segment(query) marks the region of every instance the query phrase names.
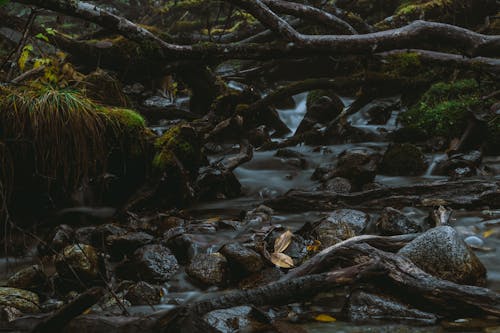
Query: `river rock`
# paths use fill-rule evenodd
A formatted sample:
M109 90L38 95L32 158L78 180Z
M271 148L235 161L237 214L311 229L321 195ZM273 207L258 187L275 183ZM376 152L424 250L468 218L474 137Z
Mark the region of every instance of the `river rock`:
M437 277L461 284L474 285L484 285L486 276L486 269L473 252L469 248L457 232L451 226L440 226L429 230L412 241L401 249L398 253L412 261L416 265L428 273Z
M39 312L40 306L40 301L38 295L32 292L20 289L7 287L0 287L0 306L9 307L15 308L24 313L34 313Z
M4 323L7 322L11 322L18 318L22 316L23 314L21 311L16 308L9 306L0 306L0 322Z
M415 176L423 174L427 168L427 163L424 155L417 146L407 143L401 144L393 144L387 149L383 157L379 170L382 174L394 176Z
M465 154L455 154L446 159L439 162L437 164L433 171L433 174L438 175L445 175L450 177L453 179L457 179L461 178L475 175L478 168L480 164L482 159L482 155L480 151L475 150Z
M296 134L300 134L309 131L319 124L325 124L334 119L342 112L344 105L338 96L333 91L317 90L309 93L306 104L306 113L303 119L297 129Z
M106 238L106 246L112 257L116 259L121 259L124 255L128 256L140 247L148 244L152 242L154 238L153 236L147 233L143 232L129 232L125 234L111 235Z
M352 150L342 152L339 156L335 170L333 173L333 177L342 177L348 179L356 188L360 188L362 186L373 181L376 175L377 167L380 157L379 155L370 150L364 149L350 149Z
M118 225L114 224L105 224L99 226L95 228L91 235L91 239L92 245L96 247L96 248L105 249L106 245L106 238L112 235L116 236L126 234L127 230Z
M89 245L92 245L92 234L96 228L97 227L91 226L87 226L89 227L82 227L75 230L75 232L74 236L76 240L76 242Z
M230 243L225 245L221 248L220 252L228 261L230 267L233 272L240 273L254 273L259 271L263 268L264 264L262 258L257 252L238 243Z
M186 269L186 273L195 280L205 285L213 285L222 286L228 281L228 263L226 258L221 253L215 252L217 253L205 254L197 254Z
M369 220L369 215L361 211L348 209L340 209L334 211L328 216L315 223L312 233L313 237L321 242L323 248L325 248L362 233L368 224Z
M152 285L143 281L141 281L132 285L128 288L124 297L133 305L148 305L159 304L161 300L162 294L161 288Z
M320 189L322 190L329 191L337 193L342 194L350 193L352 189L352 186L348 179L340 177L335 177L330 179L329 179L321 185Z
M13 288L34 290L38 289L44 286L47 282L47 277L42 269L39 265L33 265L19 271L10 277L7 281L7 286Z
M198 189L198 195L201 200L209 200L231 198L239 195L241 191L241 185L239 181L232 172L225 172L219 168L209 166L207 167L203 167L199 169L199 174L196 180L196 182Z
M164 236L165 240L164 244L172 251L179 263L184 265L188 263L198 254L202 252L202 247L198 240L196 240L195 236L190 234L184 233L177 234L170 237L167 234L170 232L166 232Z
M166 246L155 244L150 244L137 249L133 254L131 260L117 267L117 274L122 278L137 281L142 280L153 283L159 283L164 282L171 278L178 270L179 266L175 257Z
M37 248L40 255L52 255L54 250L57 252L61 250L65 247L71 244L74 234L74 230L70 226L65 224L61 224L55 228L55 230L51 233L46 242L40 242Z
M210 329L209 331L216 333L239 332L260 332L266 325L260 322L255 318L253 316L253 309L249 306L240 306L231 308L212 311L203 316L203 320Z
M376 226L381 235L397 235L414 233L418 233L425 230L424 222L420 223L408 217L400 211L391 207L385 207L380 216L376 222Z
M416 324L423 324L430 325L435 324L438 318L434 314L425 312L411 307L396 300L390 297L373 294L358 290L352 293L349 299L346 309L347 315L350 321L355 322L373 322L374 320L395 321L399 323Z
M99 263L97 251L94 247L84 244L76 244L65 247L62 252L57 255L55 262L55 264L57 271L61 277L69 279L77 279L74 274L77 274L79 279L84 280L89 280L96 279L99 274Z

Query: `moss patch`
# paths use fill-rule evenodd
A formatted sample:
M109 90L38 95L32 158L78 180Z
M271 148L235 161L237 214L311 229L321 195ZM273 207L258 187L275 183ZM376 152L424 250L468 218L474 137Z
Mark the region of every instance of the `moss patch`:
M449 138L460 136L463 132L467 124L469 115L467 111L484 107L484 103L480 98L480 91L478 83L474 80L461 80L450 83L436 83L423 95L417 103L406 112L401 115L401 121L407 127L422 130L430 136L443 136Z
M423 154L418 147L407 143L395 144L390 146L385 153L379 169L383 174L397 176L406 176L419 175L425 172L427 165Z

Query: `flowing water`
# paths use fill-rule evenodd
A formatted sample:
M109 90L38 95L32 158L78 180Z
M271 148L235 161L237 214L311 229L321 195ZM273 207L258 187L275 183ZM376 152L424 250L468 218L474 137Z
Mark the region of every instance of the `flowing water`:
M325 146L318 150L309 146L301 145L290 148L302 154L307 162L307 167L299 171L288 163L286 159L275 156L276 151L256 151L252 160L237 168L234 172L243 186L243 194L241 198L201 204L193 207L192 212L205 217L221 216L234 217L238 212L256 207L264 200L281 195L292 189L313 189L320 184L310 179L315 168L322 163L335 163L339 154L344 151L356 148L368 148L383 153L387 146L388 142L366 142L362 143ZM467 243L476 246L479 250L475 252L488 270L488 287L500 292L500 257L495 250L500 247L500 211L481 210L479 206L477 211L456 210L453 215L453 225L463 236ZM344 332L439 332L444 330L440 327L414 327L390 323L377 325L361 325L337 321L333 323L310 323L303 326L309 333ZM431 154L426 156L429 162L429 168L423 176L415 177L401 177L377 176L375 182L390 186L417 184L428 182L445 181L447 177L431 175L436 165L446 154ZM284 214L277 212L273 219L273 223L284 225L293 231L299 229L305 222L318 220L322 213L313 211L296 214ZM282 119L291 130L293 134L304 117L306 94L295 95L296 108L278 111ZM369 125L363 108L359 112L349 117L352 125L369 131L392 130L396 129L398 112L393 111L385 125ZM423 220L428 216L429 210L414 208L407 208L403 210L408 216ZM500 157L486 157L483 162L491 169L500 173ZM221 244L233 238L229 232L226 239L218 238L217 243ZM368 212L373 220L378 216L374 213ZM344 102L348 105L351 101L345 98Z

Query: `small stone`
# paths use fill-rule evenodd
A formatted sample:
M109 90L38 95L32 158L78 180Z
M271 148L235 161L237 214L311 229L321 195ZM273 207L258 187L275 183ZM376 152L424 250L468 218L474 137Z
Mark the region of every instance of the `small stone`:
M140 247L148 244L152 242L154 238L153 236L147 233L143 232L129 232L129 233L117 235L111 235L106 238L106 244L108 249L110 253L113 258L119 259L126 255L127 256L133 253L136 249Z
M423 223L420 224L416 221L408 217L400 211L390 207L386 207L382 212L376 223L377 228L382 235L397 235L415 233L423 232L424 228Z
M150 244L137 249L129 262L123 264L117 268L117 273L120 277L136 281L143 280L148 282L157 283L165 282L173 276L177 271L179 267L175 257L168 248L158 244Z
M228 264L226 258L222 254L218 253L204 254L199 254L194 257L192 261L186 269L186 273L192 278L205 285L214 285L221 286L225 284L228 278Z
M36 313L40 311L40 301L38 295L32 292L20 289L7 287L0 287L0 306L9 307L15 308L24 313Z
M322 184L321 189L324 190L333 192L341 194L346 194L351 192L352 188L352 186L348 179L340 177L335 177L331 179L329 179L324 183Z
M484 246L484 241L480 238L476 236L469 236L464 239L464 240L466 244L472 247L474 247L479 248Z
M340 209L334 211L328 216L316 222L313 228L313 236L320 241L323 248L328 247L342 241L361 234L366 227L369 221L369 215L361 211L348 209Z
M401 249L398 253L403 256L409 259L420 268L428 273L437 277L461 284L474 285L484 285L486 277L486 269L474 253L469 248L457 232L451 226L440 226L429 230L412 241Z
M161 289L146 282L141 281L135 284L134 284L128 288L125 297L132 305L150 305L159 304L161 300L162 294Z
M231 243L223 246L220 251L223 256L228 260L230 266L234 272L252 273L260 271L263 267L263 261L261 257L258 253L253 250L246 247L238 243Z
M99 274L99 264L97 251L94 247L84 244L75 244L65 247L61 253L57 255L55 262L56 269L61 277L69 279L78 279L89 280L96 279Z
M239 306L231 308L212 311L204 315L203 319L209 327L211 332L217 333L236 332L261 332L265 328L264 324L258 321L252 315L254 310L249 306Z

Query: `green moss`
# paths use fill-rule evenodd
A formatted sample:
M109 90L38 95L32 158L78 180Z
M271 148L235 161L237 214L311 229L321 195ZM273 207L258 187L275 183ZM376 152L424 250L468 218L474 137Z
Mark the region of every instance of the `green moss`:
M131 130L136 130L145 128L146 122L142 115L132 110L123 108L112 108L108 109L103 107L102 112L108 116L109 116L109 119L115 122L124 129Z
M407 52L403 53L393 54L388 57L386 62L383 67L384 72L397 76L402 75L408 76L409 75L419 75L424 70L421 65L420 56L417 52Z
M307 96L306 103L306 108L309 109L317 100L323 96L326 96L335 95L335 92L330 90L325 90L322 89L318 90L314 90L309 92Z
M423 95L417 103L401 116L401 120L406 127L418 129L425 131L429 135L436 135L450 138L460 136L463 132L468 122L468 111L473 110L482 106L483 102L480 98L479 86L475 80L463 80L451 83L437 83L430 87L428 91Z
M196 133L192 127L181 124L173 127L168 130L160 137L155 142L155 146L157 153L153 160L153 168L157 171L163 171L168 168L175 166L177 160L182 163L183 167L191 171L197 170L202 161L201 147Z
M380 170L383 174L397 176L419 175L425 171L427 167L424 156L420 149L414 145L406 143L401 144L394 144L389 147L384 155L382 162L380 166Z

